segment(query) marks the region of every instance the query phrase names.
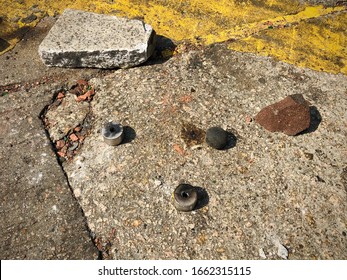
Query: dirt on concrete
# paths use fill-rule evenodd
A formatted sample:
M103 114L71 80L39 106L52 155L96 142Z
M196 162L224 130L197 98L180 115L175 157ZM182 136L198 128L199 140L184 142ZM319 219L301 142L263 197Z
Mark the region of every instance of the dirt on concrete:
M346 259L347 195L340 175L347 163L345 155L346 150L345 109L347 105L346 91L347 81L344 75L332 75L294 67L271 59L230 51L223 45L217 45L197 52L190 52L173 58L166 63L118 71L104 78L91 80L96 93L91 104L91 120L90 133L76 157L63 165L74 193L83 208L91 230L103 242L107 257L119 259L308 259ZM308 130L294 137L278 133L270 133L251 120L262 108L292 94L302 94L311 104L311 125ZM232 145L222 151L214 150L202 142L192 146L182 135L182 128L187 122L202 130L219 125L235 137ZM172 206L172 193L177 185L183 181L202 188L209 197L203 206L190 213L180 213ZM133 139L117 147L108 146L103 140L100 131L104 123L111 119L133 129Z
M225 44L204 47L200 50L189 51L189 44L183 53L163 62L153 60L142 66L131 69L104 71L89 69L68 69L46 68L38 58L37 48L49 26L34 36L35 32L26 34L28 38L0 59L0 68L9 70L0 72L1 90L0 104L1 124L1 228L4 233L0 240L2 259L26 258L31 259L75 259L96 258L100 249L104 258L123 259L347 259L346 129L347 83L346 76L329 74L296 67L271 59L229 50ZM49 137L50 127L47 136L40 115L62 89L68 91L72 82L80 78L87 79L96 90L82 123L89 131L73 158L60 164ZM280 100L291 94L302 94L311 104L311 126L306 132L294 137L278 133L269 133L254 122L253 117L265 106ZM177 185L183 182L189 183L200 188L205 195L193 212L179 213L172 205L172 193ZM186 128L193 128L202 133L211 126L220 126L229 132L231 142L225 150L219 151L207 146L203 139L190 139ZM105 145L100 132L103 124L111 119L121 122L126 128L126 136L123 145L115 147ZM63 122L67 116L56 112L53 106L50 113L57 123Z

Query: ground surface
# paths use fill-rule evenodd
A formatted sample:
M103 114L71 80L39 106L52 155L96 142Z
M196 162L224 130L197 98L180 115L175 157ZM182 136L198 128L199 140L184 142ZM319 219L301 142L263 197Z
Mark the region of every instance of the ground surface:
M84 2L84 9L110 12L112 7L117 13L131 17L142 15L163 36L155 56L145 65L133 69L101 71L90 69L62 69L45 67L38 58L37 48L56 18L46 17L37 25L38 20L46 13L61 12L64 6L41 1L0 1L11 8L0 24L7 24L8 34L18 31L13 17L29 17L27 7L38 8L37 19L28 24L34 26L14 48L0 56L1 172L1 258L55 259L60 258L74 259L97 258L101 250L104 258L137 259L282 259L347 259L347 177L346 116L347 94L345 33L346 15L344 5L329 2L331 8L315 7L307 8L305 3L291 1L282 5L275 1L231 2L231 6L211 4L206 8L198 1L189 1L186 8L170 2L150 1L151 6L142 5L132 6L136 1L119 1L117 5L107 1ZM311 104L312 125L309 130L295 137L267 132L251 120L261 108L294 93L301 93ZM171 193L181 181L200 187L202 198L195 212L178 213L171 203ZM230 132L230 142L227 150L217 151L207 146L199 137L192 139L191 129L198 135L214 124L221 126ZM126 143L116 147L107 146L102 140L100 130L104 122L111 119L119 121L126 126ZM70 89L78 79L88 80L96 92L91 103L76 103ZM59 154L54 146L60 138L69 146L68 151ZM287 64L270 58L234 51L243 50L272 56L297 66ZM185 23L194 27L194 22L209 22L184 32ZM153 9L159 15L157 24L150 15ZM171 38L177 47L162 44ZM78 136L78 145L72 141L71 132ZM81 8L79 0L68 6ZM283 15L285 23L273 19ZM229 18L230 12L224 9L234 9L233 18ZM302 66L331 73L319 72L298 66ZM12 46L16 43L1 35ZM65 97L57 98L59 93L64 93ZM229 40L221 44L209 44Z
M103 0L61 0L57 1L35 0L0 0L0 20L1 24L0 35L0 54L13 47L22 36L25 31L32 28L46 15L52 16L61 14L65 8L73 8L133 18L140 18L151 25L157 33L175 41L186 41L204 45L222 41L233 40L228 48L272 56L289 63L318 70L322 70L334 73L347 73L346 62L347 52L345 31L347 27L346 1L322 0L287 0L283 1L271 0L258 1L254 0L227 0L223 1L217 0L208 1L192 0L187 1L159 0L140 1L134 0L109 1ZM168 55L173 51L170 49L164 54Z

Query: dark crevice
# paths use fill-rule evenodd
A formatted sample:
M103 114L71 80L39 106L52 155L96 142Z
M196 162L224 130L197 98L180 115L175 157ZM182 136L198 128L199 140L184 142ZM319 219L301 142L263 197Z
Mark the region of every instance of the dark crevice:
M64 90L66 89L62 88L61 89L57 91L54 93L52 98L49 103L43 108L38 117L40 118L45 134L49 141L51 146L51 148L55 155L57 162L59 165L64 175L71 194L73 198L76 202L81 212L83 219L85 228L89 235L90 239L97 250L98 251L98 255L97 259L102 261L103 257L103 253L98 247L96 243L96 240L95 235L91 230L88 225L86 216L85 215L84 211L74 193L70 183L69 180L68 176L64 169L63 164L63 163L60 159L59 155L57 154L57 150L50 136L50 134L48 130L45 125L44 120L47 112L49 108L55 101L60 91ZM88 112L83 120L82 125L90 118L91 108L90 103Z

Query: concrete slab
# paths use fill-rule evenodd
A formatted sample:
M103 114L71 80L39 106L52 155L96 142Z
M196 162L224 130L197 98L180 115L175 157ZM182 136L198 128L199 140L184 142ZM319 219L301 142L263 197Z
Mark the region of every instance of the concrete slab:
M34 28L27 32L22 41L17 44L13 49L5 54L0 56L0 87L2 86L10 91L15 90L23 90L31 88L47 83L57 82L62 83L70 81L75 81L82 78L88 79L92 76L98 75L105 70L87 68L89 69L82 69L60 68L48 67L42 63L42 62L37 51L40 44L56 21L56 18L52 17L46 17Z
M200 53L179 56L167 64L120 71L104 80L94 80L99 87L92 134L82 153L65 166L73 177L73 188L88 213L88 221L97 235L97 245L114 258L203 258L321 258L346 259L346 214L347 168L345 153L346 97L343 93L347 77L310 71L250 55L242 55L219 46ZM0 168L1 198L1 258L88 258L93 258L94 253L85 238L84 221L65 191L66 184L61 173L56 173L57 164L53 153L46 162L38 151L48 154L50 146L41 146L45 138L37 125L38 107L32 118L26 114L37 101L40 108L45 105L51 95L43 97L40 84L58 81L74 80L100 74L94 69L66 69L44 67L37 54L38 41L50 25L53 18L45 18L16 48L0 57L1 112L1 164ZM285 135L269 134L252 121L252 116L264 105L284 98L286 94L303 93L316 108L312 110L313 124L310 129L311 134L303 134L288 140ZM237 137L236 146L219 152L182 135L182 128L193 128L180 122L193 121L198 128L221 124ZM170 202L171 192L182 178L204 188L209 196L200 209L187 215L176 213ZM95 148L88 154L87 149L94 145L96 139L103 141L98 131L101 124L100 116L107 120L111 117L128 124L126 142L113 150L106 150L98 157L94 168L90 157L94 156ZM173 39L178 29L168 24L174 20L170 9L150 6L145 19ZM94 174L87 174L87 184L84 188L77 180L81 173L75 169L80 166L86 171L93 170ZM32 184L42 177L35 170L42 173L44 180L36 197ZM193 22L186 20L183 12L175 23L191 27ZM197 21L211 22L211 18L197 9ZM99 195L91 184L91 177L105 189ZM19 10L10 4L5 12L8 17ZM123 12L134 16L138 11L127 5ZM53 223L53 214L58 209L68 209L56 215L58 225ZM104 203L101 194L111 193L113 201L107 197ZM169 17L159 16L161 21L154 25L161 10ZM12 131L8 125L19 128L23 134ZM95 210L86 206L88 200L96 205ZM27 139L13 146L12 140ZM100 12L100 0L89 4L97 6ZM111 210L106 216L102 215L106 206ZM7 86L15 82L21 83L14 85L7 92ZM341 41L338 36L329 42ZM98 195L94 199L90 192L94 192ZM117 89L110 97L105 96ZM189 38L200 34L192 33ZM23 158L29 152L31 157ZM83 2L75 4L86 6Z
M249 54L234 52L221 45L175 57L164 64L118 71L103 79L92 79L96 92L91 104L92 120L91 132L78 154L72 161L63 163L75 195L84 210L89 226L110 258L121 259L347 259L347 195L345 183L346 157L346 117L347 98L345 92L347 85L346 76L321 73ZM311 126L306 132L294 137L278 133L270 133L251 120L264 106L278 101L291 94L302 94L311 104ZM172 193L178 184L184 182L199 187L207 194L195 212L179 213L172 205ZM188 137L193 137L199 129L205 130L212 126L220 126L233 135L233 144L223 151L214 150L198 139L187 139L186 126L193 130ZM101 127L109 120L117 121L130 128L123 144L115 147L109 146L102 140Z
M92 241L81 209L71 192L66 178L57 161L39 117L42 110L51 100L53 93L57 89L56 85L52 84L48 86L42 86L28 92L24 90L0 97L0 233L0 259L97 259L98 251Z
M139 20L134 20L75 10L67 9L59 18L39 47L39 55L47 66L73 67L116 68L119 67L124 68L138 65L144 62L150 57L154 50L155 38L155 33L150 25L146 24Z

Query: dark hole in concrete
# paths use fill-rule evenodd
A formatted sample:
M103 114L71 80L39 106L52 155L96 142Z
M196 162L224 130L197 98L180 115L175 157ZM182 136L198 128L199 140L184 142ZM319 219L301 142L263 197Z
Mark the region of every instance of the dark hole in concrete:
M188 198L189 197L189 193L188 193L184 191L183 192L182 190L181 195L183 198Z

